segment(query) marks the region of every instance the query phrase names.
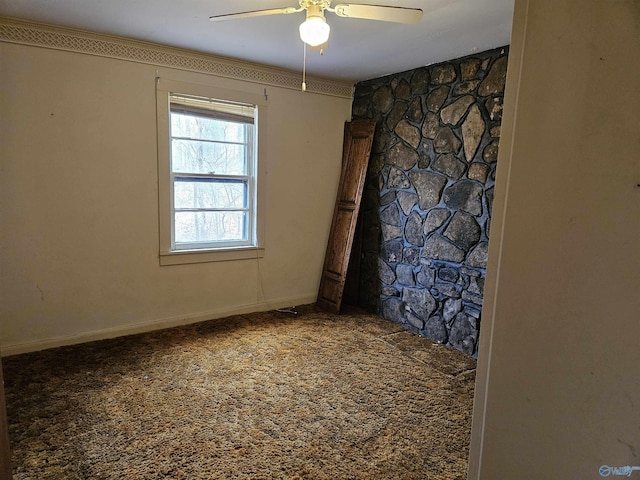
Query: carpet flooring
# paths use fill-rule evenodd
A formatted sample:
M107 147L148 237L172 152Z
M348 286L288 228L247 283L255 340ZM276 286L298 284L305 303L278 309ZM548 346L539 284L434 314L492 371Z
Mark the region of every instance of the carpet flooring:
M297 315L276 311L236 316L182 327L3 358L14 480L77 479L386 479L466 479L476 361L459 352L407 332L396 324L352 308L338 316L322 312L311 306L299 307Z

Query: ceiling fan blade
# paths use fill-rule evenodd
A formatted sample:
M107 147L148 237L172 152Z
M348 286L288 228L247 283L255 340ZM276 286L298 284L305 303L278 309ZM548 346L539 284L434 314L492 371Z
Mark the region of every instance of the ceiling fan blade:
M352 4L339 4L332 9L337 15L343 17L358 18L385 21L410 24L418 23L422 17L423 11L420 9L386 6Z
M228 20L246 18L278 14L289 14L299 12L303 10L302 8L288 7L272 9L250 11L238 13L234 13L219 15L210 16L209 19L212 21L216 22Z

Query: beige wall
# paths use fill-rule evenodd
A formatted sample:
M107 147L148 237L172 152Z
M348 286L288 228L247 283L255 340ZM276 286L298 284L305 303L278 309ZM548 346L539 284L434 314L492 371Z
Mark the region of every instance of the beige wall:
M0 43L0 246L1 278L0 297L0 348L7 354L201 320L238 312L260 310L315 301L340 169L343 125L350 115L350 99L246 82L127 61L44 48ZM159 267L155 99L155 75L165 78L198 83L268 94L266 249L264 259Z
M640 466L640 254L640 16L640 3L636 0L536 0L516 0L498 173L482 331L472 441L470 479L597 479L599 466Z

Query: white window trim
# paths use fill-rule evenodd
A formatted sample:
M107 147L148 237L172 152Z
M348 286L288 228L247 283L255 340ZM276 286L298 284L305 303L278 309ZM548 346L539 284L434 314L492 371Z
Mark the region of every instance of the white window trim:
M195 84L179 81L156 78L158 173L159 218L159 253L160 265L174 265L259 258L264 256L264 228L266 157L266 133L267 103L263 96L254 93L230 90L208 85ZM170 96L173 93L220 99L256 105L258 109L255 121L257 128L257 152L255 206L256 211L255 244L247 246L218 247L188 250L184 249L176 250L172 249L172 220L170 137Z

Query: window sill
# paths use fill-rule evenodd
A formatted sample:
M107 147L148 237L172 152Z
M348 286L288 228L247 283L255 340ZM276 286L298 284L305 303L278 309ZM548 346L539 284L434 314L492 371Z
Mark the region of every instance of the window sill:
M264 247L255 247L242 247L224 248L213 250L191 250L164 252L160 252L160 265L165 266L189 264L228 261L252 259L260 258L264 257Z

